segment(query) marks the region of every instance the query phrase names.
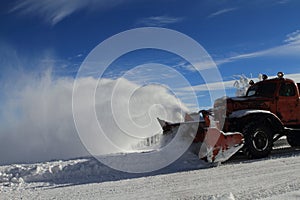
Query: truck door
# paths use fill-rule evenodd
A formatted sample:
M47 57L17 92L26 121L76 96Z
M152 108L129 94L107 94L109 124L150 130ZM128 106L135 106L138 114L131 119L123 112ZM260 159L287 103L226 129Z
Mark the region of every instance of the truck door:
M277 100L277 115L285 125L295 125L299 124L300 118L299 114L300 112L299 99L298 92L294 83L292 82L282 82L280 85L279 92Z

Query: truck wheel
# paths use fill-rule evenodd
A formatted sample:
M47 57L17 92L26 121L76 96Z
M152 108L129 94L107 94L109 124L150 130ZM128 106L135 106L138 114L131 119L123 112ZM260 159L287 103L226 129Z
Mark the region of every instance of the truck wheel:
M271 131L269 127L262 123L260 124L256 122L253 122L247 125L246 125L243 131L244 137L244 144L243 151L246 156L252 159L253 158L262 158L267 157L270 153L272 149L273 145L273 139Z
M296 135L297 134L291 133L287 135L287 141L291 147L300 147L300 133Z

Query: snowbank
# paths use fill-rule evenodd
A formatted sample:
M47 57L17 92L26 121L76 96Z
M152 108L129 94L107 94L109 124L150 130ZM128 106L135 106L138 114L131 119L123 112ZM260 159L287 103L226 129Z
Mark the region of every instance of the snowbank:
M237 159L220 166L211 168L204 167L199 161L190 154L186 154L173 165L169 166L159 172L138 175L118 172L108 168L89 158L63 161L58 161L28 165L12 165L0 167L1 175L0 189L1 193L0 199L13 199L17 198L28 199L35 197L41 199L50 199L54 197L58 199L174 199L207 199L211 200L256 199L299 199L300 183L300 152L293 149L288 149L280 153L274 154L270 158L250 161Z
M0 167L0 186L17 186L25 183L27 184L37 182L60 184L70 184L98 182L114 181L124 179L134 178L167 173L172 173L180 171L204 168L208 167L209 165L199 160L197 156L190 152L186 152L179 160L167 167L156 172L135 174L136 173L128 173L119 171L112 169L93 158L87 158L63 161L57 161L32 164L21 164L4 166ZM114 159L124 160L126 159L146 167L147 163L140 163L138 159L140 154L147 154L146 152L144 153L116 154L104 157L108 159L110 157L114 157Z

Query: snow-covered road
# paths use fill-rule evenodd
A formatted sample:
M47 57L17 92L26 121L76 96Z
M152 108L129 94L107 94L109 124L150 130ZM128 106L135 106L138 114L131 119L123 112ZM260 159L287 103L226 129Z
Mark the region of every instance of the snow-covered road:
M144 176L126 174L111 170L102 166L97 166L97 161L78 160L54 162L33 165L3 166L0 169L2 176L6 173L18 172L20 177L24 177L25 183L12 183L8 184L3 181L0 187L0 199L101 199L214 199L300 199L300 150L286 149L273 152L271 157L265 159L249 161L237 157L220 166L211 168L203 168L191 155L187 155L172 166L164 171ZM88 181L84 183L84 179Z

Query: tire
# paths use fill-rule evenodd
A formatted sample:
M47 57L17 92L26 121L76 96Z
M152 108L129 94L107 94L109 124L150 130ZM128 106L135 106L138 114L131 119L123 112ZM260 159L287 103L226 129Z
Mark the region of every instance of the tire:
M273 136L271 130L266 124L262 123L255 122L251 122L247 125L246 125L243 131L244 137L244 144L243 151L246 156L251 159L262 158L266 157L271 153L273 145Z
M287 135L287 141L291 147L300 147L300 133L296 134L295 133L291 133Z

